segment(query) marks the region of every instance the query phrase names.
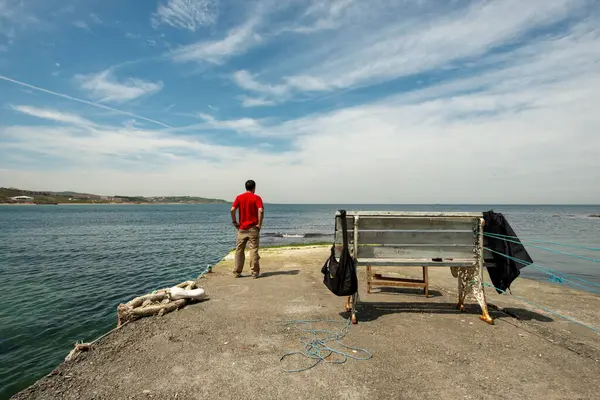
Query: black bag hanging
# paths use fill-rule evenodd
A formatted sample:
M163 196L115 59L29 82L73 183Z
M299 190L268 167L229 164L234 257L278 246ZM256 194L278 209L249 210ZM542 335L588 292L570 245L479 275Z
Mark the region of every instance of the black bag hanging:
M358 281L356 273L356 264L350 253L348 244L346 210L340 210L340 215L343 238L343 246L339 261L335 258L335 242L332 247L330 256L323 266L321 270L324 276L323 282L331 292L338 296L349 296L355 294L358 289Z

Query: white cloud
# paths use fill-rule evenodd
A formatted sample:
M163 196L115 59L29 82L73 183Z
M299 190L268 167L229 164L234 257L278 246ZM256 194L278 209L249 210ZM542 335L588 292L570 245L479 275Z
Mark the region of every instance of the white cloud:
M323 80L312 76L296 75L297 76L285 77L284 80L288 87L295 88L305 91L322 91L330 89L330 85Z
M269 85L263 84L256 80L254 76L247 71L243 70L239 70L233 74L233 79L236 84L242 88L253 91L259 92L276 96L280 96L286 94L289 90L286 85Z
M323 65L313 69L315 75L337 87L346 87L382 81L438 68L449 62L484 54L499 45L508 44L520 37L526 31L562 20L568 14L569 8L575 2L568 0L557 0L550 3L543 1L529 1L525 3L515 0L504 0L484 3L475 3L466 10L460 10L450 15L441 17L432 23L416 29L408 26L396 25L367 36L355 47L346 46L334 54ZM504 16L500 22L499 15ZM519 13L513 12L518 8Z
M86 22L82 20L78 20L73 22L73 25L78 28L91 32L91 30Z
M308 76L296 76L283 78L285 84L271 85L262 83L257 80L255 76L244 70L240 70L233 74L233 81L241 88L263 94L279 100L282 100L290 97L293 90L298 89L304 91L318 91L329 90L326 83L316 78ZM264 99L250 99L246 97L243 100L243 106L254 106L274 104L276 101Z
M101 102L114 102L119 103L131 100L158 92L164 87L162 81L154 82L147 81L136 78L128 78L120 81L115 78L111 70L108 69L96 74L84 75L78 75L74 78L86 92L94 99Z
M7 51L11 45L13 45L16 39L17 28L23 27L30 23L38 21L34 17L29 14L24 8L21 2L14 0L0 0L0 51Z
M591 184L600 179L600 137L596 133L600 118L594 106L600 102L600 72L589 69L583 75L526 87L515 81L515 88L508 90L503 80L488 91L444 96L446 90L440 89L440 97L400 95L376 102L267 125L252 119L219 121L208 115L202 115L209 127L239 130L255 136L268 135L279 139L290 138L292 150L276 154L257 139L253 147L221 146L203 142L195 135L118 128L89 130L22 127L3 128L2 135L18 140L10 149L44 152L69 158L69 166L88 166L91 171L84 180L80 167L54 174L38 172L37 178L27 171L10 171L0 176L12 185L44 186L51 182L57 186L66 177L79 189L93 192L147 194L175 190L197 195L193 188L202 188L211 195L230 198L249 172L258 183L263 196L273 202L322 202L391 203L424 202L489 203L518 202L537 203L592 202L600 196L600 186ZM123 163L130 163L126 174L105 166L123 167ZM337 181L351 184L332 184L332 175ZM152 170L158 162L160 171Z
M152 22L155 27L161 24L165 24L180 29L186 29L193 32L202 27L214 25L216 23L219 13L219 9L218 0L168 0L166 4L159 4L156 12L152 17Z
M98 17L99 16L93 13L90 13L89 15L91 19L94 23L99 25L103 24L103 21Z
M412 14L400 20L394 12L377 27L371 10L362 25L345 25L357 13L347 8L335 17L334 27L313 39L303 34L304 51L290 52L269 59L264 70L253 71L250 63L232 76L237 85L257 96L231 94L249 108L287 100L299 92L323 92L366 85L435 70L443 79L441 84L425 80L425 89L401 92L385 97L341 96L332 103L323 102L326 110L303 116L304 107L292 110L294 119L278 112L279 120L257 117L263 110L243 110L255 118L236 116L222 99L198 99L199 104L218 104L220 119L205 113L201 124L158 131L139 129L133 122L124 126L82 126L78 116L55 110L25 109L19 111L72 125L67 127L12 126L0 128L0 135L11 140L0 143L0 157L4 162L0 179L8 185L52 190L64 186L88 192L153 195L174 192L231 198L249 176L256 180L263 197L269 202L408 203L595 203L600 196L600 139L600 115L596 108L600 101L600 36L595 17L566 29L532 39L523 33L531 29L542 29L571 15L562 1L544 3L503 1L470 3L470 8L455 12L431 11L427 19ZM217 64L247 50L253 42L242 40L237 44L202 43L188 60L202 60ZM33 168L39 152L66 161L67 169ZM239 133L229 145L211 143L202 137L206 134L226 144L227 130ZM8 168L10 157L19 155L26 161ZM299 23L310 26L308 18ZM503 45L502 51L491 51Z
M249 16L245 22L230 30L223 39L212 41L202 41L180 47L169 54L172 60L178 62L208 62L214 64L222 64L231 57L245 53L251 48L285 32L306 33L330 29L337 25L348 5L355 2L355 0L344 0L312 1L300 4L307 7L300 22L294 18L278 21L268 17L275 15L281 16L280 12L296 5L294 0L279 1L271 0L260 0L252 4ZM182 24L191 29L192 24Z
M282 92L289 94L280 100L288 99L291 93L297 92L326 91L364 86L439 69L475 57L479 57L499 46L514 44L529 31L551 25L582 9L586 1L559 0L551 2L537 0L523 2L516 0L500 0L492 2L473 2L468 8L434 14L410 14L401 20L386 18L384 14L374 21L369 18L352 26L343 25L340 30L318 46L316 51L301 52L296 56L269 67L262 76L271 78L272 84L263 79L262 83L254 82L250 86L247 80L236 80L241 87L247 90L279 96ZM278 69L291 70L285 74L278 74ZM380 12L390 13L390 9L382 8ZM397 13L401 12L403 6L398 5Z
M205 120L209 127L216 129L234 130L240 133L247 133L258 132L262 130L263 128L262 124L258 121L254 119L250 118L245 118L230 120L218 120L212 116L201 112L198 116Z
M303 34L308 34L318 32L324 30L329 30L337 28L344 22L354 22L355 17L360 16L364 16L365 6L362 2L354 0L318 0L320 1L307 2L307 7L303 13L293 21L286 23L284 27L276 33L292 32Z
M254 98L246 96L241 96L242 103L243 107L256 107L274 105L275 103L274 101L265 99L263 98Z
M66 175L79 190L107 193L153 194L172 190L200 195L190 187L209 188L210 196L231 197L249 172L258 183L263 196L273 202L312 202L401 203L495 203L512 202L541 203L592 202L600 196L600 187L591 183L600 180L600 137L596 133L600 117L595 107L600 101L600 74L593 61L600 57L594 37L582 35L578 44L548 41L542 54L534 55L533 49L524 48L522 52L533 57L518 68L509 64L501 71L490 71L450 85L442 85L417 92L397 95L371 103L307 116L278 123L246 118L219 120L207 114L200 114L206 123L183 134L120 128L68 129L21 127L3 128L2 134L17 140L10 149L45 152L69 158L69 166L87 166L92 171L85 180L78 167L59 174L40 173L37 178L27 171L9 171L0 177L15 186L29 181L29 187L41 187L51 181L57 186ZM225 129L256 137L252 147L216 145L204 142L197 135L207 129ZM276 153L276 148L261 142L262 136L288 141L289 151ZM575 60L575 67L567 73L560 67L568 60ZM331 184L333 175L337 182L352 182L348 185ZM123 166L127 163L127 173L113 170ZM101 176L110 178L110 184L102 183Z
M18 26L24 26L28 24L39 22L39 20L33 15L29 13L27 9L27 5L21 0L0 0L0 20L4 20L5 23L13 23ZM2 26L0 24L0 29Z
M43 119L45 119L68 124L72 124L82 126L93 126L94 124L90 121L75 114L65 113L54 110L49 109L45 109L29 106L20 105L18 106L12 106L11 109L28 115Z
M0 0L0 20L10 20L16 18L19 11L19 4L17 1L5 0Z
M193 135L176 135L168 132L137 129L131 125L127 127L97 125L93 127L82 127L76 126L55 128L47 126L0 126L0 135L10 140L0 142L0 154L9 155L2 160L10 166L12 158L30 162L28 166L21 165L18 172L8 168L0 172L0 178L4 183L18 181L19 187L63 187L62 178L68 176L67 187L88 188L93 192L112 194L116 193L163 194L169 190L165 186L140 188L140 182L150 183L149 176L163 183L167 179L178 185L191 183L188 176L180 175L178 172L202 169L202 181L212 187L191 190L200 190L206 196L208 192L217 194L223 190L214 186L224 170L236 171L242 174L247 162L279 164L284 156L265 152L258 147L251 152L244 147L213 144ZM28 169L41 155L60 160L65 169L48 174L49 163L45 161L44 170L38 170L34 177ZM128 189L124 183L138 181ZM101 183L112 178L118 179L108 184ZM191 186L182 192L189 195ZM50 179L44 183L43 178ZM12 171L18 173L11 176Z
M244 24L230 31L226 37L220 40L212 41L204 41L180 47L170 53L170 57L177 62L188 62L193 61L200 62L205 61L214 64L221 64L225 61L234 56L246 52L248 49L261 41L261 37L254 30L258 20L252 18Z
M16 36L15 29L11 27L6 27L0 26L0 36L1 38L2 36L6 43L5 47L7 47L13 44L15 40Z
M549 84L555 84L565 81L570 82L573 78L586 76L595 73L595 65L600 63L600 31L594 29L594 21L587 21L558 36L549 37L529 43L507 54L503 53L483 59L480 64L495 67L486 69L482 72L470 74L465 78L459 78L402 96L406 101L424 101L466 92L514 93L527 88L542 88Z

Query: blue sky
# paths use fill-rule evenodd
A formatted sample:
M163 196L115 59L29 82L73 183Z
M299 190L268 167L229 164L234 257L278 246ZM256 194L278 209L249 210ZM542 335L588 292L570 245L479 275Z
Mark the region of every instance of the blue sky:
M179 0L139 1L0 0L0 185L42 190L71 190L107 194L156 195L203 195L230 199L242 190L245 179L254 179L267 202L420 203L600 203L600 177L600 2L581 0L412 1L306 0Z

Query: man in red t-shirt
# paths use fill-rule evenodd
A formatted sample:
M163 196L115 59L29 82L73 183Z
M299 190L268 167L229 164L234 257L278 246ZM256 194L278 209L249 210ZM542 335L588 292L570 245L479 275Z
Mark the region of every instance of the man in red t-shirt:
M256 279L259 275L260 271L259 258L259 236L264 214L264 207L261 197L255 194L256 183L252 180L248 180L245 184L246 192L237 196L232 206L231 210L232 224L238 229L237 240L237 244L235 254L235 263L233 271L233 275L237 277L241 276L245 260L245 251L246 245L249 241L250 247L250 261L252 276ZM239 223L236 219L236 212L239 208Z

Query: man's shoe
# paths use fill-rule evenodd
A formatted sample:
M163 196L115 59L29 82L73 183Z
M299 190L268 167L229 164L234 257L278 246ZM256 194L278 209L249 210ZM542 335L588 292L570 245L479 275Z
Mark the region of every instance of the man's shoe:
M253 279L255 279L259 278L260 274L258 272L257 274L253 273L252 276Z
M241 277L241 273L234 273L236 272L232 273L233 277L235 278L239 278Z

